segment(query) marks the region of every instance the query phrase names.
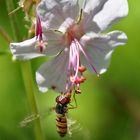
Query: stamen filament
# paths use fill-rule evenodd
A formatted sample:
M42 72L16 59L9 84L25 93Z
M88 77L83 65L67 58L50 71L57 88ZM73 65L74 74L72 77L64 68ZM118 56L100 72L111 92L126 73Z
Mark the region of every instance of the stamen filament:
M94 71L98 76L99 76L99 75L96 69L93 65L90 59L90 56L87 55L82 47L79 42L75 39L76 44L80 47L79 48L82 52L87 60Z
M76 67L77 65L76 70L74 80L75 81L78 74L79 62L80 62L79 55L79 48L78 50L76 43L75 45L76 49L75 47L75 52L77 57L75 58L77 58L76 63L77 61Z

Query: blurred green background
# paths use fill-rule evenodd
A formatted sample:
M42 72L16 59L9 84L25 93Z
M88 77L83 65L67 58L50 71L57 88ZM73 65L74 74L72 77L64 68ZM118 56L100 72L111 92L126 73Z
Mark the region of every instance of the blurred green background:
M85 140L140 140L140 34L140 7L139 9L140 1L138 0L129 0L129 15L110 30L118 29L123 31L127 34L128 38L128 43L124 46L117 48L113 54L111 64L107 72L98 78L89 73L86 73L87 80L82 86L82 94L77 96L78 108L76 109L70 110L70 117L75 120L77 120L77 124L73 127L73 133L72 137L66 136L64 140L70 139L74 140L78 139ZM32 125L27 126L22 128L19 124L26 116L31 115L29 111L28 103L26 97L22 76L20 68L20 63L11 61L11 55L4 55L0 54L0 140L34 140L33 127ZM55 99L58 94L54 92L50 91L46 94L43 94L36 92L36 97L38 105L40 112L44 112L45 114L41 121L42 126L45 139L48 140L57 140L61 139L58 135L56 131L55 124L55 112L50 113L49 109L55 105ZM3 28L12 38L12 31L10 25L9 18L6 7L5 0L0 0L0 29ZM16 16L18 17L20 28L20 33L23 37L23 41L27 33L26 28L23 26L26 24L22 10L16 11ZM33 75L35 75L35 71L44 60L45 59L34 59L32 61ZM9 45L0 34L0 51L7 50ZM15 0L15 8L17 5L18 0Z

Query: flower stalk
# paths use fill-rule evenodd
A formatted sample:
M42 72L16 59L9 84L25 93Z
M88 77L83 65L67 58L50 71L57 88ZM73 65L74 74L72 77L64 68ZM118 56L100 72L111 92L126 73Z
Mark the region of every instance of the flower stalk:
M33 114L35 116L39 115L38 114L37 104L36 101L34 91L34 87L32 78L32 74L31 65L30 61L25 61L27 62L21 62L21 68L24 84L26 90L27 96L27 97L29 104L31 112L31 114ZM40 118L39 116L35 121L34 119L34 133L36 134L34 134L36 138L36 140L43 140L43 135L41 127Z
M37 103L36 102L34 89L34 85L33 81L32 76L31 64L30 61L23 61L25 62L20 62L21 70L23 78L25 89L25 90L27 94L27 98L30 108L30 112L35 115L38 115ZM13 33L14 40L19 41L22 39L19 31L17 19L15 15L11 15L10 18L11 25ZM34 131L35 139L38 140L43 140L43 135L41 127L40 119L39 117L33 122L34 124ZM6 0L7 8L9 14L14 8L14 1L12 0Z

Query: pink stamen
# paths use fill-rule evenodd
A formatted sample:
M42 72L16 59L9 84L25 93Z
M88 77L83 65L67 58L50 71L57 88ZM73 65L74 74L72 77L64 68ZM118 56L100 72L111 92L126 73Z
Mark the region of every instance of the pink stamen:
M69 51L69 58L67 74L66 85L66 92L70 92L70 94L73 90L74 89L77 93L81 93L80 88L80 84L84 82L86 79L86 78L82 76L82 73L87 69L83 66L81 66L80 61L80 51L84 52L84 56L85 54L87 59L90 63L90 61L87 55L86 55L79 42L79 40L81 36L83 34L83 31L81 32L82 34L80 34L80 35L76 32L79 31L80 28L81 30L80 26L74 24L74 25L69 28L68 29L65 35L67 43L68 43L69 46L70 44ZM90 64L94 70L96 72L97 72L95 68L94 68L92 64ZM75 88L76 88L78 89L75 90Z
M82 52L86 58L92 68L97 75L99 75L96 69L92 63L90 58L91 57L87 55L79 42L75 39L75 41L79 48Z
M76 70L74 79L76 79L76 78L78 74L79 62L80 58L79 60L79 51L77 47L76 54L76 63L77 61L76 65L76 69L74 70Z
M40 42L42 39L42 29L41 22L39 16L37 16L37 21L36 25L37 23L36 31L36 35Z
M41 22L39 16L37 16L36 29L36 39L39 39L39 46L40 52L43 52L43 46L42 33L42 29Z
M71 72L70 73L72 74L73 78L73 80L70 80L74 82L78 74L79 62L80 62L79 55L79 48L77 48L77 46L73 40L70 46L69 61L69 69Z

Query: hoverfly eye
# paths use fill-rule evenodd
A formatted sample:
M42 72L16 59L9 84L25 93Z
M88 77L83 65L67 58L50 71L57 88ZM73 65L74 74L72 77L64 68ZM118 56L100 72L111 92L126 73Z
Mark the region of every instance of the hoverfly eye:
M56 97L56 102L59 103L59 96Z

